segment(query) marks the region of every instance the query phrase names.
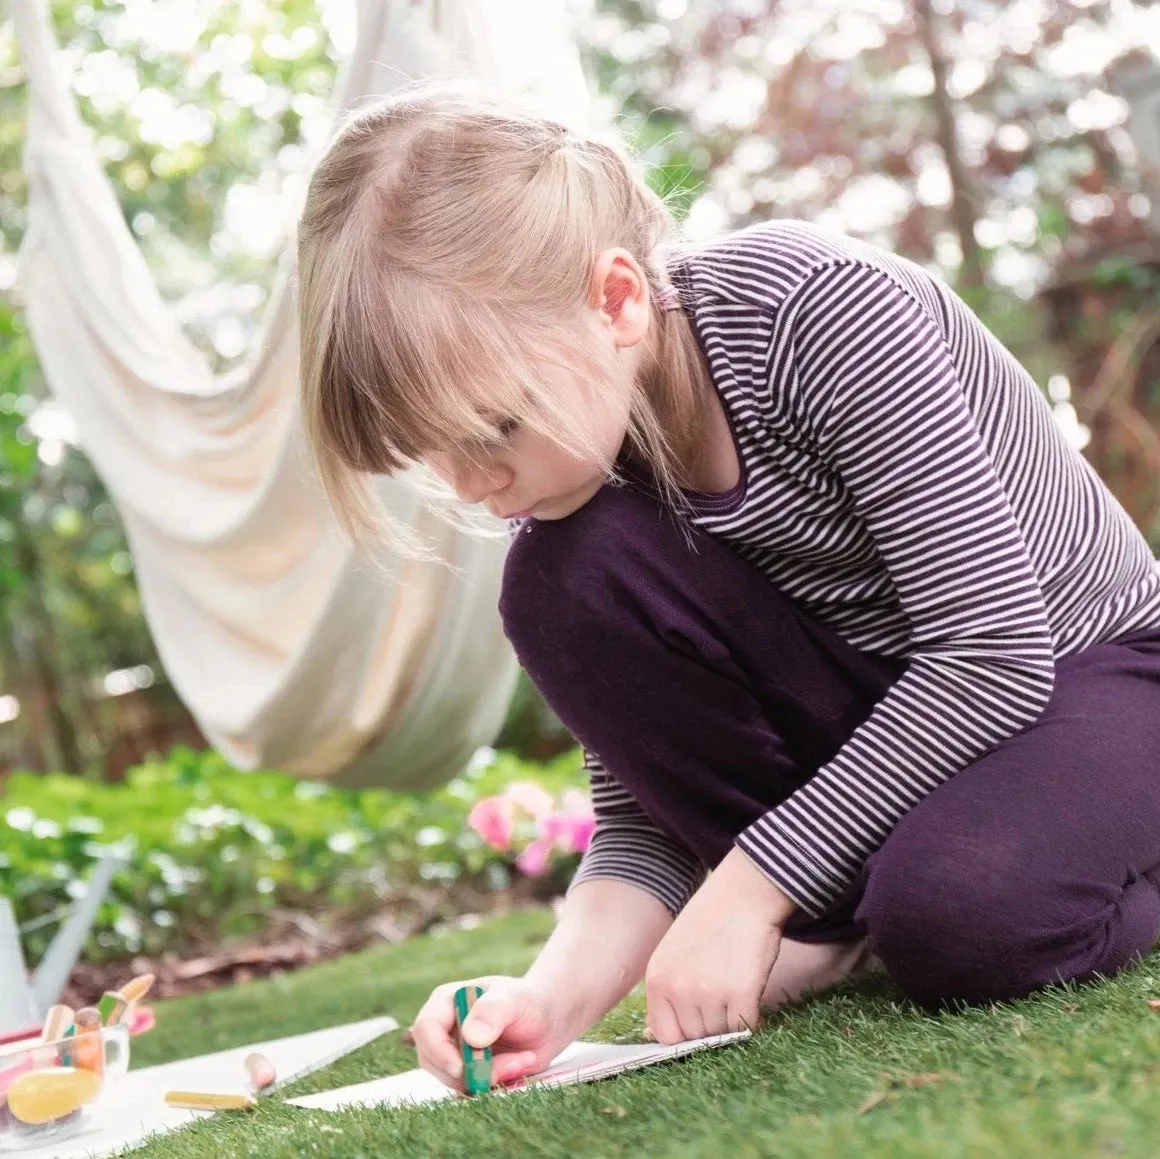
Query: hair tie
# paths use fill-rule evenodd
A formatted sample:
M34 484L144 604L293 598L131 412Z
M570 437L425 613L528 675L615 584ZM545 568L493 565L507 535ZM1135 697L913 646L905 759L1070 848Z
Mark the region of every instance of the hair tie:
M672 311L681 309L679 294L676 288L670 284L660 288L654 295L656 303L661 310Z

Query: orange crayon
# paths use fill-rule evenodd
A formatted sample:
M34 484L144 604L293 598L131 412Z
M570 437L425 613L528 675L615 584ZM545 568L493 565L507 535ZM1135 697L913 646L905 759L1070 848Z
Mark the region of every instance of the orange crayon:
M76 1038L70 1043L69 1050L72 1063L75 1067L93 1072L98 1075L103 1075L105 1062L103 1038L101 1032L101 1015L95 1007L87 1007L77 1011L75 1016Z

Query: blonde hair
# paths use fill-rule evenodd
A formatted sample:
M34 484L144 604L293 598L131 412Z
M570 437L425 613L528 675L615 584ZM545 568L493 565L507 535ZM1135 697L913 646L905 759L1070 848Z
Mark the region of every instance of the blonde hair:
M589 299L594 260L608 246L623 246L641 263L653 296L647 369L633 382L626 450L650 471L663 494L678 502L702 417L704 362L684 312L663 307L655 299L668 283L664 256L676 240L673 216L619 149L467 88L425 85L370 104L347 117L312 175L298 239L302 398L306 432L325 491L343 527L358 543L374 537L411 556L423 551L406 530L388 521L374 493L374 477L402 472L436 449L481 456L496 437L497 416L515 419L582 457L599 458L580 430L568 429L567 417L545 382L544 369L558 367L607 383L612 372L608 342L596 342ZM601 463L613 480L617 464Z

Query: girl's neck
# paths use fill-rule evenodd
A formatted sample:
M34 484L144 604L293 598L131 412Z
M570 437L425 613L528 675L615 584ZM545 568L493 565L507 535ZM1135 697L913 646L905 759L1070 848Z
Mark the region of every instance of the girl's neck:
M692 491L714 495L731 492L741 480L741 465L728 416L723 403L715 387L710 384L699 447L690 462L687 485Z
M688 489L708 492L731 489L739 476L739 467L727 417L693 327L684 310L658 310L653 316L657 335L645 362L638 370L638 381L649 399L668 440L675 460L679 485Z

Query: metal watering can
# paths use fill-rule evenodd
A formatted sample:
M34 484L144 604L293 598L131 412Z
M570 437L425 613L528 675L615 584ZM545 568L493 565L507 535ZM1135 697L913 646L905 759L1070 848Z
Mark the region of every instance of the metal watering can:
M10 901L0 896L0 1036L42 1023L49 1009L58 1002L94 921L98 907L106 894L113 876L124 864L120 853L110 851L97 864L90 875L86 894L75 902L33 975L29 977L20 940L20 933Z

